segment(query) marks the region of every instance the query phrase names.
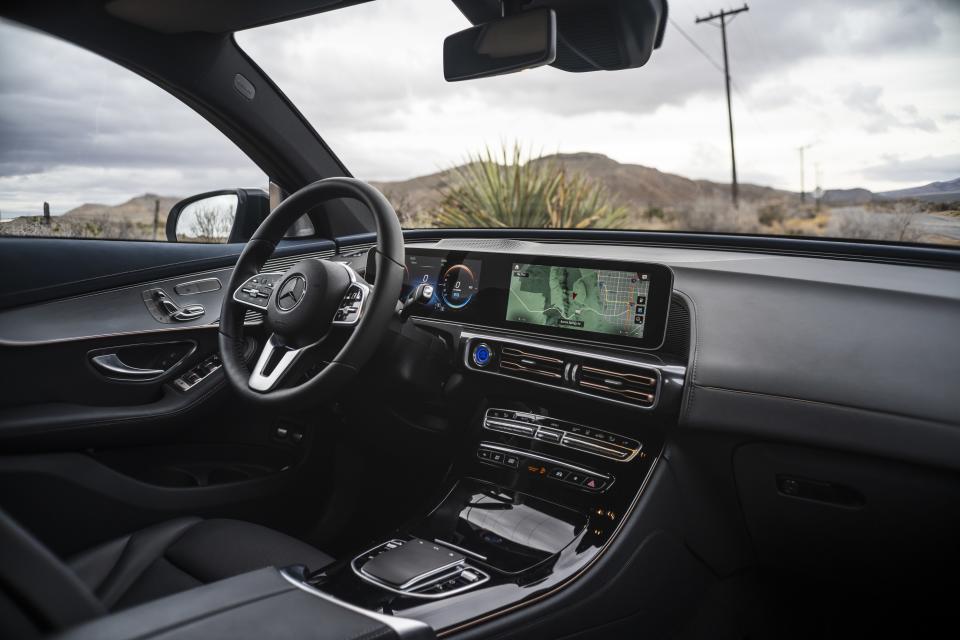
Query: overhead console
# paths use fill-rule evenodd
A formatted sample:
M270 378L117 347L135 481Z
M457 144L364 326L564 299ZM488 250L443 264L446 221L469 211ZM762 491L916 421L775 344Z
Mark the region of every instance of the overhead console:
M414 316L587 343L597 343L642 350L655 350L663 343L670 305L673 280L671 269L658 264L533 255L525 255L415 248L406 252L406 277L402 298L419 291L421 295Z

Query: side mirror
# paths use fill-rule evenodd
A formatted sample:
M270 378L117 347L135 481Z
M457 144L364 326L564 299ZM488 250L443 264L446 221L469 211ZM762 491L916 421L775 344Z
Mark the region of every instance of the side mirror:
M192 196L182 200L172 207L166 222L166 234L168 242L228 243L244 241L251 236L257 227L270 212L269 197L265 191L257 189L233 189L208 192Z
M472 27L447 37L444 42L444 77L449 82L486 77L510 73L553 63L557 56L556 15L553 9L544 8L532 10L501 18Z

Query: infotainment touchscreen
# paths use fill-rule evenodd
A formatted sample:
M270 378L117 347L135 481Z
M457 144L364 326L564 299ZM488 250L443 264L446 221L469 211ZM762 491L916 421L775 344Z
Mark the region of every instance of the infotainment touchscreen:
M406 273L403 299L417 285L424 283L434 286L434 297L418 304L411 313L415 316L460 323L466 326L496 328L529 334L642 349L656 349L663 343L672 294L673 274L666 265L597 258L568 257L469 251L456 251L417 247L406 252Z
M505 320L514 322L616 336L644 338L647 304L650 293L650 275L639 271L622 271L609 269L514 262L511 271Z

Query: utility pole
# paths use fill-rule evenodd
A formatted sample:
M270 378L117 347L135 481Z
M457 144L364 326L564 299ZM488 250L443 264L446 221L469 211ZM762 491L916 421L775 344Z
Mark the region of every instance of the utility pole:
M821 202L824 192L821 186L821 175L819 162L815 162L815 186L813 194L815 201L815 209L818 213L820 210Z
M805 203L806 194L805 189L805 160L804 158L805 150L813 146L813 143L809 143L798 147L800 162L800 199L801 203Z
M159 225L159 200L155 199L154 207L153 224L153 240L157 240L158 229Z
M728 23L727 18L750 10L745 3L741 8L733 10L722 10L718 13L712 14L702 18L697 17L694 23L710 22L719 18L722 37L723 57L726 93L730 142L731 151L732 173L731 193L734 206L738 207L738 184L736 168L736 160L734 142L734 135L732 115L729 66L727 48L726 27Z

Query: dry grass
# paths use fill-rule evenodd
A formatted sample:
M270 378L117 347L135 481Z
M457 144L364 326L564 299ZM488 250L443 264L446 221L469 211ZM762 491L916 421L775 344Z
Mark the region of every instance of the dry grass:
M77 218L58 216L51 217L49 225L45 224L41 216L21 217L0 224L0 235L17 236L54 237L108 239L143 240L165 240L164 224L158 224L155 236L153 223L135 222L124 218L106 215Z

